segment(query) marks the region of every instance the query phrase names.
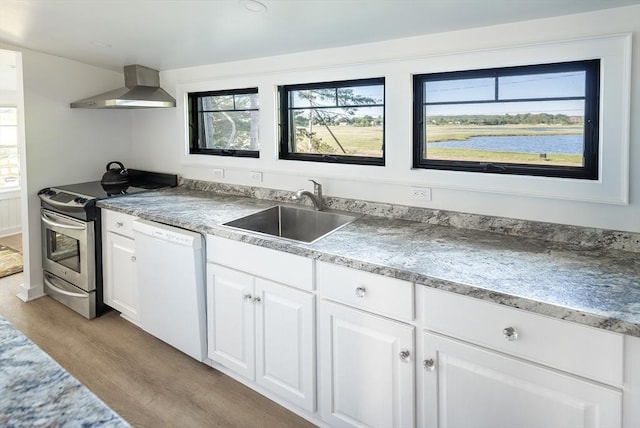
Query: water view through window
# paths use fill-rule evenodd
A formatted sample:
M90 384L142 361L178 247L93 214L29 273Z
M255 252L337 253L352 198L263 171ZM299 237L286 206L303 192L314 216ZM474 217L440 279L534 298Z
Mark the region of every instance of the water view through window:
M431 159L450 159L488 162L535 163L553 163L563 165L582 166L584 147L584 121L585 71L565 73L536 74L513 77L437 81L425 83L426 142L425 155ZM552 97L558 100L547 100Z
M593 136L585 133L594 128L593 103L597 104L597 82L589 73L590 68L598 66L584 62L539 66L521 67L417 76L421 85L419 96L422 106L420 113L421 130L420 141L420 158L425 161L449 161L461 163L469 162L496 165L496 170L504 165L583 168L587 164L586 157L594 152ZM590 88L589 84L596 87L595 91Z

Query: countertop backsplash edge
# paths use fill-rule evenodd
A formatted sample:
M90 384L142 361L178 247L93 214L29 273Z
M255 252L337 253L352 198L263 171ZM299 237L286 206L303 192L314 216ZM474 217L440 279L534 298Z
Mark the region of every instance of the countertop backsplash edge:
M337 210L395 219L414 221L435 225L482 231L576 245L587 248L617 250L640 253L640 233L577 226L475 214L385 203L325 196L324 200L327 208ZM190 189L281 202L290 202L294 192L260 187L187 179L181 177L178 185Z

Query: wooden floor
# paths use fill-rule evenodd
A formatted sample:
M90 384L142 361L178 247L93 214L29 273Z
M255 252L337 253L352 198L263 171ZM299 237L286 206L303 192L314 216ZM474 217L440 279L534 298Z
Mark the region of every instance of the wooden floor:
M123 319L114 311L93 320L89 321L46 296L26 304L15 297L22 282L22 273L0 279L0 313L125 419L135 427L304 427L313 425L212 368L194 360L146 333Z
M22 234L18 233L20 234L16 234L7 236L0 237L0 244L2 244L8 247L17 251L22 252Z

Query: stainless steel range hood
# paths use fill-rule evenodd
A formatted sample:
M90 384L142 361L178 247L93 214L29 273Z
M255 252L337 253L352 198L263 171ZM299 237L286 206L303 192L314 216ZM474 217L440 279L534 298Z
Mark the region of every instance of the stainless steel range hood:
M171 96L159 86L159 71L139 65L135 64L133 65L128 65L124 67L125 87L81 100L69 104L71 108L123 108L127 109L138 108L161 108L176 107L175 99Z

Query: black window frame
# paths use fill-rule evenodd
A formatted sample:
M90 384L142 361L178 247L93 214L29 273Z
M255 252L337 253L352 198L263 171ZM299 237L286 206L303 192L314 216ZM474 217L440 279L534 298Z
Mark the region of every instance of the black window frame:
M258 94L258 87L237 89L208 91L188 93L188 103L189 109L188 113L189 123L189 154L223 156L242 157L259 158L259 150L217 149L203 148L199 147L198 142L200 138L204 138L204 130L199 126L200 122L199 115L205 111L198 108L199 101L203 98L213 96L243 95ZM241 111L251 111L260 110L258 105L258 109L243 109L223 110L215 110L216 112Z
M413 75L413 167L423 169L447 170L567 178L597 180L599 175L598 165L599 159L599 131L600 87L600 59L587 60L520 66ZM424 120L425 116L424 109L427 105L515 102L568 100L584 98L583 166L579 167L471 161L435 160L424 157L426 131ZM585 71L585 97L548 97L500 100L497 95L498 77L570 71ZM459 101L424 103L424 83L428 81L480 78L489 78L496 77L496 95L493 101Z
M335 81L302 84L282 85L278 87L280 120L279 127L279 159L346 164L384 166L386 154L385 140L386 128L386 89L384 76L376 78L371 78ZM290 107L291 101L290 94L294 91L310 89L343 88L362 86L372 86L381 84L383 88L383 97L382 104L368 105L357 105L353 107L382 107L383 113L382 157L377 157L331 154L309 153L290 152L290 126L291 110L299 109ZM332 106L327 108L336 108Z

